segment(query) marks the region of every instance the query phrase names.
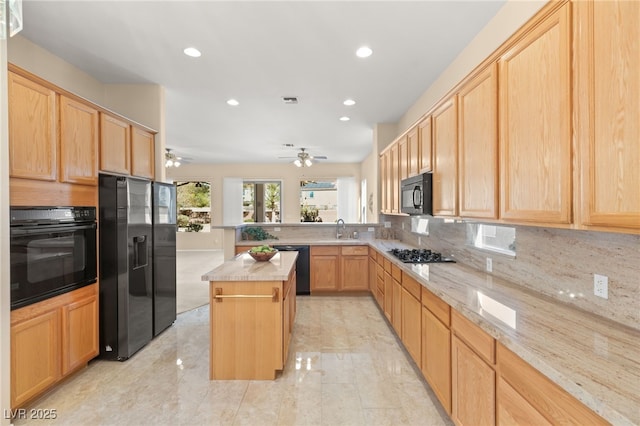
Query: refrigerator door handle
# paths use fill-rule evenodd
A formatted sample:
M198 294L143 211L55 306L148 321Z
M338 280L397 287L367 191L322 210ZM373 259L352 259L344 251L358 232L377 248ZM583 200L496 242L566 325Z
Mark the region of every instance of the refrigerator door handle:
M146 235L139 236L133 237L134 259L133 269L137 269L142 267L146 267L148 263L147 248L146 239L147 241Z

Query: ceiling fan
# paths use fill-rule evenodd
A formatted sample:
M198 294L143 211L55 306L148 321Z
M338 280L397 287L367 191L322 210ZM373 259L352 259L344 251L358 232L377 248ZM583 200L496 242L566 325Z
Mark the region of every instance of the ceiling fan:
M186 162L189 162L190 159L179 156L172 152L172 149L169 148L165 148L165 167L178 167L182 164Z
M293 164L299 167L310 167L314 164L314 160L322 160L328 158L325 156L313 156L308 153L305 148L300 148L300 152L297 155L297 157L278 157L280 158L289 159L294 158Z

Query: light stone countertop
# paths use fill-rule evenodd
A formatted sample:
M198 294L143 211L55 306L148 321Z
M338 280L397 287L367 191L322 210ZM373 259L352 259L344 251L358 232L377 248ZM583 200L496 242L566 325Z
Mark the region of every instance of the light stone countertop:
M295 265L298 254L295 250L288 252L278 252L273 258L268 261L262 262L255 261L248 253L242 253L231 259L226 261L221 265L202 275L202 281L283 281L287 280L292 269Z
M458 311L569 393L614 425L640 425L640 331L577 309L525 288L461 264L446 263L422 265L404 264L386 252L392 247L410 247L402 243L376 240L370 243L395 264Z
M250 247L260 245L268 245L272 246L287 245L368 245L373 240L347 238L335 239L328 238L328 239L311 240L308 238L303 239L287 238L281 239L269 239L257 241L255 240L243 240L235 242L236 246Z

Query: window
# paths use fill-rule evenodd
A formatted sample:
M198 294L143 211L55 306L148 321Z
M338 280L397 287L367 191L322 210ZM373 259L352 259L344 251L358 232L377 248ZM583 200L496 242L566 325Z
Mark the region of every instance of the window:
M176 182L178 216L177 219L179 232L209 232L211 224L211 186L209 182L192 181L188 182Z
M277 223L281 222L281 183L278 181L243 181L243 222L258 222Z
M332 223L337 221L337 188L335 179L324 179L322 180L305 180L300 182L301 222L327 222Z

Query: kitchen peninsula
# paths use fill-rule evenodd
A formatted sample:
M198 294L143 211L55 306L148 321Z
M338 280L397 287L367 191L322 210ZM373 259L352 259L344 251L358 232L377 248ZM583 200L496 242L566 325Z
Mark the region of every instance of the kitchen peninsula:
M275 379L277 371L283 369L286 362L290 339L296 313L296 264L297 252L279 252L270 261L257 262L244 252L202 276L202 281L210 281L210 380L270 380Z

